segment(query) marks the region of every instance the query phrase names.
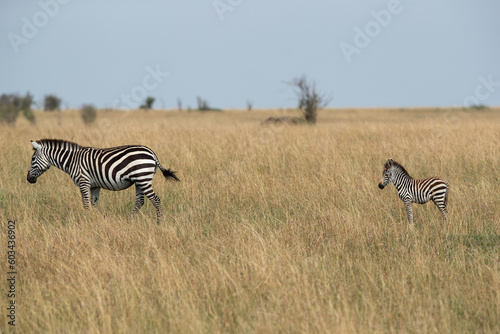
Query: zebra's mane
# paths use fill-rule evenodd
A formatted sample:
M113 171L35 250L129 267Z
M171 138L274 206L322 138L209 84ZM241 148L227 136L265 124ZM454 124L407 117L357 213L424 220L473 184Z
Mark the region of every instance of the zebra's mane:
M59 139L42 139L37 141L41 143L42 144L44 144L50 147L54 147L61 146L61 144L66 144L67 146L68 147L72 149L78 149L84 147L76 143L70 141Z
M384 168L387 169L391 167L391 166L396 168L400 170L409 176L411 176L410 175L403 166L399 163L393 160L391 165L388 160L385 164Z

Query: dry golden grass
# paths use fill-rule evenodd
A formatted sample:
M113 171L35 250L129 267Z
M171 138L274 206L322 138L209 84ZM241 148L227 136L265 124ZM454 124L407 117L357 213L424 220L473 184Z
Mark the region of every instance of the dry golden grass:
M17 290L17 331L27 333L140 333L144 332L177 333L249 332L254 333L406 333L500 332L500 110L466 112L458 110L379 110L333 110L320 112L317 126L262 126L260 122L278 111L183 113L163 111L99 112L96 125L86 127L76 112L38 113L35 127L20 119L15 127L0 126L0 217L2 224L0 247L6 254L7 219L16 219L18 275ZM100 210L83 211L79 191L67 175L53 167L33 186L25 180L32 152L29 140L50 137L70 140L84 145L102 147L141 143L154 149L163 166L177 170L181 183L168 182L158 173L153 184L162 201L165 217L163 224L155 224L155 211L149 200L134 220L125 219L136 201L133 188L119 192L101 192ZM414 207L415 228L408 227L404 207L392 185L381 192L377 187L385 160L390 157L402 163L413 177L441 176L450 183L449 224L444 226L440 213L432 203ZM0 330L5 333L9 328L3 315ZM5 254L1 265L4 278L7 266Z

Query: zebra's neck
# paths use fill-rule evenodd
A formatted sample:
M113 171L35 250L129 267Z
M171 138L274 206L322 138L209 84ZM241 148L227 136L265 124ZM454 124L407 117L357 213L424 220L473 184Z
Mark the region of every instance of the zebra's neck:
M400 191L402 188L406 187L413 178L403 169L399 168L395 168L392 181L397 190Z
M76 164L76 156L82 147L70 145L61 145L60 147L53 149L49 155L50 159L50 163L54 166L71 175L71 172L75 169L74 167Z

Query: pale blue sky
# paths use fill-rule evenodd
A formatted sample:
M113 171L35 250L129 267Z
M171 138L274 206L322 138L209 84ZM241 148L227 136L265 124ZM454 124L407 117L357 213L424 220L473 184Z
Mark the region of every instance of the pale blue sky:
M54 93L62 98L65 106L78 107L83 103L93 103L99 107L137 107L144 93L158 98L155 107L175 108L177 98L194 108L197 95L206 98L212 107L229 108L244 108L247 100L253 100L255 108L277 108L295 106L293 89L284 83L303 74L315 80L320 91L332 96L330 107L452 106L479 102L486 105L500 105L500 0L386 0L382 1L324 0L234 0L148 1L42 0L38 1L1 1L0 9L0 93L33 93L37 101L42 101L44 94Z

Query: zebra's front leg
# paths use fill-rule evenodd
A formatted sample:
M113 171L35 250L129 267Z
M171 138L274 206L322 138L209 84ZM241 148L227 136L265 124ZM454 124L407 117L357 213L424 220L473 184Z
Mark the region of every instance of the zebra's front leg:
M91 204L91 192L90 185L86 184L82 184L84 185L80 185L80 189L82 197L83 206L85 210L88 210L90 208Z
M410 225L413 225L413 216L411 202L405 202L405 204L408 220Z
M130 214L130 216L132 216L140 210L140 209L144 204L144 194L140 188L139 188L136 183L136 202L135 206L133 210Z

